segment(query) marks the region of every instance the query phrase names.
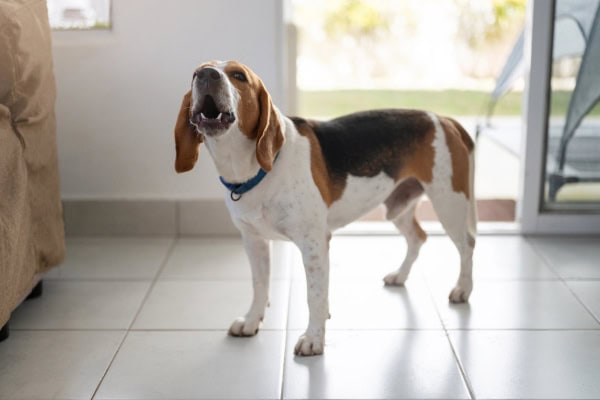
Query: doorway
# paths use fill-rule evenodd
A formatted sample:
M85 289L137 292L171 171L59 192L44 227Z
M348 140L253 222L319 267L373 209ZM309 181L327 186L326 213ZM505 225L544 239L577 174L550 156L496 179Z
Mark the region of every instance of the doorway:
M524 0L425 0L400 2L388 0L339 0L328 2L316 0L293 0L292 20L297 29L297 114L306 117L325 119L360 110L379 108L419 108L454 117L460 121L477 141L475 190L478 201L479 221L484 222L515 223L519 190L521 109L524 85L522 80L513 81L512 89L495 104L493 118L488 118L488 111L498 76L524 25L526 5ZM434 222L437 218L428 201L424 199L417 211L418 219ZM363 217L364 221L381 221L385 211L378 209Z

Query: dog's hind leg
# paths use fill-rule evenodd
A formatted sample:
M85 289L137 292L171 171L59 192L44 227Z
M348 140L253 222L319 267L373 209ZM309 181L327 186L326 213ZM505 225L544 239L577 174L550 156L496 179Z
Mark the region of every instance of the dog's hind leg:
M449 296L449 300L454 303L467 302L473 287L472 276L472 259L475 242L475 236L469 229L469 199L464 198L464 195L455 193L447 193L443 195L433 194L429 194L431 201L440 221L446 232L456 247L460 256L460 273L456 284Z
M384 281L386 285L403 285L408 277L412 266L418 255L421 247L428 237L415 218L415 212L418 201L424 191L422 186L415 178L409 178L398 185L392 194L386 199L385 204L387 208L387 213L386 218L392 221L405 238L407 245L407 251L404 259L399 269L385 276Z
M432 116L436 131L436 135L433 145L435 152L435 159L432 182L424 184L425 191L431 201L441 223L448 235L455 245L460 255L460 272L456 285L449 294L449 301L456 303L467 302L473 288L472 273L472 260L475 243L476 227L476 214L473 185L474 165L473 151L466 146L468 140L463 136L467 135L458 124L448 119L442 119Z

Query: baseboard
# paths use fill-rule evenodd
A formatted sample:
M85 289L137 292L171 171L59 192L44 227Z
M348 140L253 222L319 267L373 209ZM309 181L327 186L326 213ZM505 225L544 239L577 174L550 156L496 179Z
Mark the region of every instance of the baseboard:
M208 235L239 235L238 231L232 223L224 202L219 200L74 200L63 200L66 236L185 236Z
M241 235L233 223L223 200L189 200L187 201L179 201L176 203L178 208L178 235L183 236L208 235Z
M240 236L239 232L232 222L224 201L219 200L63 200L66 236ZM391 223L379 221L357 221L337 231L339 235L374 234L399 234ZM493 222L479 222L478 227L478 234L515 234L521 232L517 223ZM443 230L438 222L425 222L421 223L428 234L444 234Z

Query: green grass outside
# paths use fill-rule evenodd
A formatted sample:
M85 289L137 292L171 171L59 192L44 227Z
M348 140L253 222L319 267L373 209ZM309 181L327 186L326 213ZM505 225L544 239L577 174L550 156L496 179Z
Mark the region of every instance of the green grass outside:
M299 91L298 115L306 117L332 117L346 114L354 111L383 108L409 108L429 110L442 115L453 116L482 116L486 114L490 98L490 92L454 90L431 91L419 90L336 90L334 91ZM495 116L517 116L521 114L522 102L522 92L512 92L501 98L494 111ZM553 92L551 115L565 115L569 100L570 92ZM592 112L593 115L600 115L600 107L596 107Z

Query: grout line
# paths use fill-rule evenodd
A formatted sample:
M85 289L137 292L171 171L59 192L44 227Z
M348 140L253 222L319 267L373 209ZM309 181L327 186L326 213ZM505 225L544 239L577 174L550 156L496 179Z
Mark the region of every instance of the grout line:
M425 281L425 286L430 298L434 305L435 310L443 329L444 335L445 335L451 350L460 373L469 395L471 399L475 400L476 398L475 393L465 368L462 363L458 353L453 344L449 334L449 330L446 325L442 317L441 313L439 309L431 288L429 282Z
M595 314L584 302L570 286L569 287L568 281L583 282L593 281L597 281L597 279L591 279L581 278L571 279L562 277L554 268L550 262L547 259L545 255L538 247L535 243L529 241L529 239L525 238L526 241L545 265L548 268L558 277L558 281L560 281L567 290L573 295L576 300L584 309L594 320L600 326L600 316L596 316Z
M565 280L561 280L563 284L567 289L575 298L576 300L588 313L596 322L599 326L599 330L600 328L600 320L595 314L584 302L577 294L568 284Z
M558 272L546 258L544 254L538 247L534 242L530 241L528 237L524 236L523 237L523 238L525 242L531 248L538 258L539 259L541 260L545 267L553 273L558 281L564 281L564 280Z
M292 302L292 286L294 270L294 258L293 253L289 247L293 244L285 242L279 245L286 249L286 254L285 261L289 270L289 274L287 277L287 291L288 289L287 304L286 323L284 328L281 373L280 398L282 400L285 398L285 379L287 364L290 356L287 354L289 335L290 318Z
M156 285L162 273L166 267L168 261L173 253L178 240L177 238L173 238L171 243L167 250L166 254L152 280L150 286L139 307L127 330L131 331L135 322L139 316L152 291Z
M471 399L476 399L475 393L472 387L472 385L464 367L456 350L452 342L448 331L445 331L445 335L447 339L456 362L468 392Z
M87 278L83 277L79 278L67 278L57 277L59 278L47 277L49 278L44 277L44 282L61 283L78 283L82 282L99 283L148 283L152 282L155 278Z
M178 239L174 236L171 243L159 268L138 309L124 335L122 340L114 354L109 364L103 374L92 394L91 399L95 398L100 388L108 373L131 331L133 326L157 282L160 275L166 266L167 262L172 254Z
M468 329L464 328L449 328L446 332L518 332L516 333L525 332L596 332L600 331L600 327L596 328L472 328Z

